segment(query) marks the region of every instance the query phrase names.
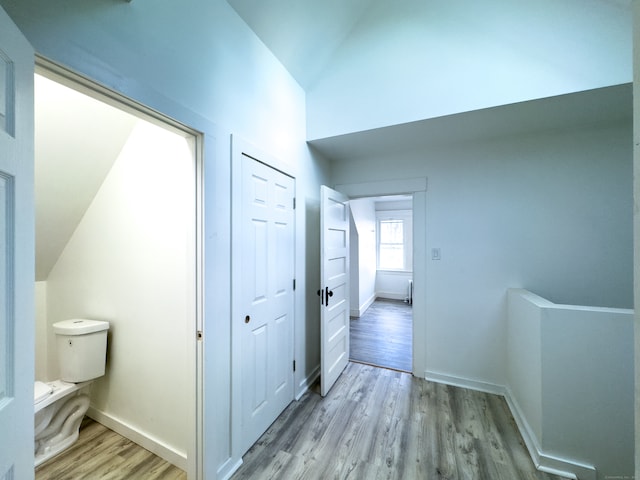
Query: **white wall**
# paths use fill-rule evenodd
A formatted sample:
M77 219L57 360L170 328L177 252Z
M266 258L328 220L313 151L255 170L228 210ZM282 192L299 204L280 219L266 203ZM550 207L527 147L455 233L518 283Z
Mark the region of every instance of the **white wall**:
M342 44L308 92L308 137L315 139L557 95L624 83L631 81L631 22L630 1L568 0L558 2L553 0L504 2L499 0L442 2L403 1L390 11L383 0L373 4Z
M415 347L416 356L426 351L425 363L416 370L504 386L506 375L506 287L522 287L535 291L554 302L616 307L632 307L632 246L631 125L625 124L536 134L455 145L439 145L423 151L393 153L393 162L386 156L341 161L333 163L332 180L335 185L406 178L429 177L424 219L414 222L414 228L426 227L426 252L441 248L441 261L426 260L426 288L414 293L427 299L425 317L414 311L415 322L426 327L426 343Z
M180 464L184 469L190 429L187 419L188 406L194 399L188 376L189 322L193 322L195 305L194 238L193 212L195 199L193 153L186 139L140 120L52 270L47 281L47 318L49 325L70 318L87 318L109 321L107 373L95 381L92 391L92 408L101 415L159 443L183 458ZM57 365L53 364L53 377L58 378ZM55 343L48 348L55 350Z
M413 278L412 272L381 271L376 272L376 288L377 296L380 298L399 300L405 300L409 294L409 285L408 281Z
M351 277L358 276L358 290L356 295L352 297L351 313L355 316L361 316L375 299L376 293L376 223L374 202L371 198L350 199L350 207L357 231L358 253L357 263L353 264L355 259L351 259Z
M229 136L231 132L281 160L297 167L296 272L298 283L296 303L296 381L302 386L316 372L319 364L319 309L316 296L319 280L319 184L329 184L329 164L316 152L310 151L305 142L306 106L303 90L224 0L188 0L180 2L88 2L81 0L64 0L54 3L43 0L0 0L0 4L18 25L38 53L73 69L204 133L205 229L205 397L205 473L210 478L226 475L240 459L231 452L230 327L230 155Z
M633 419L634 415L633 360L633 310L563 305L557 305L525 290L512 288L508 293L508 365L507 398L536 464L575 474L581 479L632 478L634 463Z

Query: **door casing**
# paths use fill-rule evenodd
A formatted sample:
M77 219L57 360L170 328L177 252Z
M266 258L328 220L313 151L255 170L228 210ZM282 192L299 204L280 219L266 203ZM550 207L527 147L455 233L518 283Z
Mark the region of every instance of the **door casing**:
M412 371L413 375L425 378L427 374L427 316L426 275L427 266L426 225L427 177L418 177L406 179L336 185L334 188L351 198L357 198L388 195L413 194L413 244L414 248L413 265L414 300L412 309L413 313L413 366Z
M192 339L187 346L187 356L190 362L190 390L193 401L189 403L186 414L189 423L192 427L187 453L187 473L189 478L203 478L203 455L204 433L203 420L204 416L203 397L203 363L204 355L202 337L204 319L203 308L203 257L204 240L203 207L204 190L203 169L204 159L203 138L204 134L150 108L126 97L117 92L45 58L36 55L36 72L48 78L102 102L168 129L193 138L194 142L194 166L193 164L195 191L194 206L195 210L194 219L193 270L194 296L192 309L194 316L188 324L188 337Z

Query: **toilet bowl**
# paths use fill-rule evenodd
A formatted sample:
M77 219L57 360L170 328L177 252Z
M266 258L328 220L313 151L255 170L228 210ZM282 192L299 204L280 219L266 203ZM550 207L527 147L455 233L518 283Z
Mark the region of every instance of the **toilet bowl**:
M104 375L105 369L106 346L108 322L82 319L73 319L53 324L57 339L58 359L61 375L60 379L49 382L36 381L34 385L35 437L34 449L35 453L35 467L71 446L78 438L80 425L90 403L89 391L92 380Z

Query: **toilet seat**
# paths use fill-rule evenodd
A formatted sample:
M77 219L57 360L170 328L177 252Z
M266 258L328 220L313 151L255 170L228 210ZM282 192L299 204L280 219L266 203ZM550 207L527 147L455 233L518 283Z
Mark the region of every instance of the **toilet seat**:
M42 401L48 397L51 393L53 391L53 387L50 385L40 381L35 381L34 388L34 405Z

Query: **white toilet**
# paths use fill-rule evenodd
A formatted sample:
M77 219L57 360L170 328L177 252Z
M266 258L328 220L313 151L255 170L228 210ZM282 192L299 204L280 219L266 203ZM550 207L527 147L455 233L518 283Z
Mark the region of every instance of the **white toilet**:
M57 344L60 379L50 382L35 381L34 388L35 422L35 467L71 446L78 438L80 424L89 406L89 387L92 380L105 374L105 369L108 322L84 319L71 319L53 324Z

